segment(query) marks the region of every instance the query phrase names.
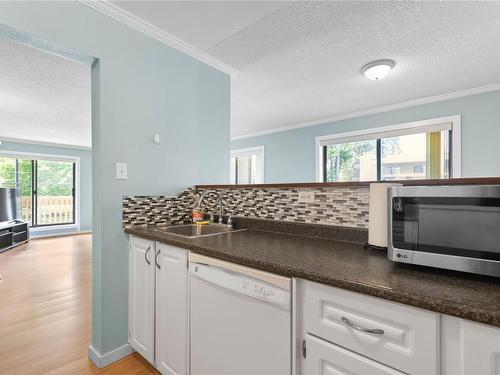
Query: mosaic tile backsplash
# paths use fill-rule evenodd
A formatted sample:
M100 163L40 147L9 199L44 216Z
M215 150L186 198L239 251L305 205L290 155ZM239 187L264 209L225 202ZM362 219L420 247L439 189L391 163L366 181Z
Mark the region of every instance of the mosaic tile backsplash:
M247 217L342 226L364 228L368 228L368 213L369 187L320 187L316 188L231 188L215 189L222 194L225 215L242 216ZM204 189L189 188L174 197L160 196L128 196L123 198L123 226L142 225L158 225L170 223L185 223L190 221L192 209L198 200L198 195ZM201 210L218 214L217 195L206 195ZM299 191L314 191L314 202L306 203L299 203Z

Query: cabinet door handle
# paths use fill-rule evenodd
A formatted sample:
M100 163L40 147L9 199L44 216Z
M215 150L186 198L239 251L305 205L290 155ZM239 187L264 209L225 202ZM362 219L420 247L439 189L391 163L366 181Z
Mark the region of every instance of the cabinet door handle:
M161 269L161 267L159 263L158 262L158 257L160 253L160 249L158 249L157 253L156 251L155 260L155 264L158 269Z
M352 322L346 317L342 316L342 321L348 326L356 330L368 333L375 334L384 334L384 330L380 329L377 329L365 328L355 324Z
M151 264L148 258L148 255L151 249L151 245L150 247L149 245L146 251L144 256L145 258L146 263L149 265L151 265Z

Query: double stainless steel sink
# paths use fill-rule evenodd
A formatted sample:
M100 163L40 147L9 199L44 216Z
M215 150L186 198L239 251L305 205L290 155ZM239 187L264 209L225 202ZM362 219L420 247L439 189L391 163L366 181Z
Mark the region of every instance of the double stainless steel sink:
M171 234L181 236L187 238L194 238L210 236L226 234L241 231L246 229L239 229L235 230L225 225L219 224L198 225L192 224L185 225L179 225L163 228L162 231Z

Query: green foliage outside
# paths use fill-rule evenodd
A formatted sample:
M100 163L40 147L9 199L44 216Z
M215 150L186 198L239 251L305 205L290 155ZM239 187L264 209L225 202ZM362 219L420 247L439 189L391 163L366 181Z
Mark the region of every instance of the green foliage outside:
M364 141L327 145L326 170L327 182L344 181L355 181L359 179L359 158L364 155L372 152L375 156L376 148L376 140L372 140L368 141Z
M47 161L40 160L37 162L38 168L38 196L72 196L73 174L72 170L73 166L70 162ZM16 187L16 159L0 157L0 187L5 187L12 188ZM31 160L18 159L19 167L19 183L23 196L31 196L32 182L32 164Z
M353 142L336 144L326 146L326 182L351 181L355 181L359 180L359 161L360 157L369 154L373 154L373 158L376 158L376 139L370 140ZM399 154L400 150L399 146L400 140L398 136L391 138L382 139L382 156L393 154Z
M72 196L73 178L73 164L68 162L42 161L38 161L38 168L37 172L38 180L37 186L38 188L38 196Z

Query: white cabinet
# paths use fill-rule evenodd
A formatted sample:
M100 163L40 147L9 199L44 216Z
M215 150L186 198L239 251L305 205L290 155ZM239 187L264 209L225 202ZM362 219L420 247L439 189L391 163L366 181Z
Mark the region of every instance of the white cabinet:
M292 360L301 375L399 375L403 373L413 375L500 375L500 328L439 314L304 280L295 280L293 335L297 350L296 358ZM130 235L129 246L129 344L164 375L189 375L189 299L188 250L136 237ZM225 307L210 306L215 313ZM204 315L205 309L195 311ZM245 327L245 321L240 321L241 326ZM197 343L200 351L205 349ZM303 342L305 353L301 352Z
M442 353L441 372L442 375L500 375L500 328L493 327L449 316L442 315L441 349Z
M162 374L182 375L187 374L188 355L188 286L187 251L182 249L157 242L156 249L156 261L157 265L156 282L156 366Z
M154 311L155 269L154 263L155 247L155 242L135 237L131 237L129 243L129 342L131 346L147 360L153 364L154 359Z
M129 344L148 361L156 366L162 374L175 375L186 375L188 360L188 297L187 250L140 238L130 235L129 244Z
M332 287L312 282L300 280L299 287L300 320L303 335L308 333L321 338L334 344L408 374L422 374L431 375L439 373L439 314Z
M303 375L368 375L405 375L403 373L348 350L311 335L306 335L305 342L307 348L306 359L303 366Z

